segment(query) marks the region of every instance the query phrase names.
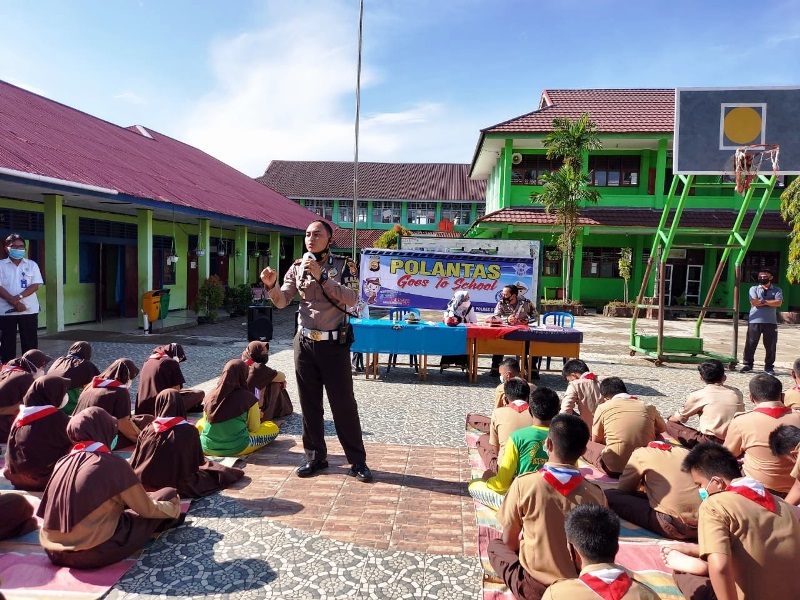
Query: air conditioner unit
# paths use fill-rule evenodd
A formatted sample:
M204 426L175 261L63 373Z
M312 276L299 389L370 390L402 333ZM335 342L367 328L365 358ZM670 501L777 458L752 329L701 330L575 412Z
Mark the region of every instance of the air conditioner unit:
M522 155L519 153L513 153L512 156L512 164L517 165L521 163L523 159Z

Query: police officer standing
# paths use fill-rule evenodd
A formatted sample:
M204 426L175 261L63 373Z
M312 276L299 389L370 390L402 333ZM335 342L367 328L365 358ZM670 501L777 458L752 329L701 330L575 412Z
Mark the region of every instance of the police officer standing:
M347 474L365 482L372 481L372 474L366 463L366 456L357 404L354 396L350 359L350 345L346 339L347 309L358 302L358 269L351 260L330 253L332 230L327 222L316 220L309 225L305 234L306 255L295 262L285 275L283 285L277 288L277 273L268 266L261 272L261 279L276 308L281 309L289 305L299 291L300 297L298 329L294 339L294 358L302 417L302 438L307 462L296 470L298 477L308 477L328 467L324 427L323 385L327 394L337 434L351 468Z

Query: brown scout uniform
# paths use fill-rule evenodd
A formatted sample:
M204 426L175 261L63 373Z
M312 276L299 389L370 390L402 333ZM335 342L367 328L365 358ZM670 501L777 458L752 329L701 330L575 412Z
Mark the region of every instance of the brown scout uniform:
M489 439L490 444L495 447L499 446L498 460L502 459L503 453L510 434L514 431L533 425L533 419L527 407L521 413L509 406L504 406L499 408L494 409L490 426Z
M723 445L737 457L744 453L743 468L744 473L762 483L766 488L785 495L793 486L795 479L791 474L794 464L791 458L787 456L774 457L769 445L769 434L780 425L792 425L800 428L800 411L791 411L777 418L755 411L737 414L732 421ZM757 407L783 407L780 402L762 402Z
M798 452L798 456L794 466L791 472L791 476L797 480L800 480L800 444L795 448Z
M565 579L557 581L547 588L541 600L597 600L602 597L577 578L575 579ZM633 580L628 590L618 600L659 600L660 596L643 584ZM627 571L624 567L611 563L596 563L582 568L580 575L590 574L599 570L620 569ZM628 576L633 579L633 574L627 572Z
M784 399L784 404L789 407L795 409L800 409L800 389L797 388L800 386L796 386L785 392Z
M268 293L276 308L284 308L290 305L296 294L300 294L298 329L294 339L294 356L299 399L303 418L302 437L307 461L318 462L326 460L327 454L324 431L323 385L326 391L338 437L350 464L365 464L366 458L357 404L354 396L350 359L350 345L339 343L339 330L347 317L342 311L358 302L358 269L355 263L345 257L329 253L319 265L328 278L320 283L304 273L298 259L287 272L281 287L274 286ZM331 302L322 294L323 288Z
M576 414L576 410L581 418L591 430L596 409L603 401L599 386L599 378L594 377L592 373L583 375L592 375L592 377L583 376L576 380L569 382L561 403L560 413Z
M725 439L728 427L734 415L745 410L742 392L735 387L712 383L689 394L683 407L675 412L674 416L680 419L680 423L667 422L667 431L685 445L687 440L691 446L702 441L715 441L720 443ZM694 415L698 415L698 426L696 430L683 425ZM705 437L692 442L694 431Z

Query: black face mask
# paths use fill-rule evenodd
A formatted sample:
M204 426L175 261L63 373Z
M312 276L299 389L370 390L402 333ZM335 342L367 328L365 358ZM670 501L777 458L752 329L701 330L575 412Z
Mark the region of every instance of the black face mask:
M320 261L324 259L328 256L329 252L329 247L326 247L323 251L315 253L310 253L314 255L315 261Z
M762 285L766 285L766 284L770 283L770 278L768 278L762 277L758 279L758 282Z
M503 297L501 300L503 304L507 305L511 303L511 298L509 298Z

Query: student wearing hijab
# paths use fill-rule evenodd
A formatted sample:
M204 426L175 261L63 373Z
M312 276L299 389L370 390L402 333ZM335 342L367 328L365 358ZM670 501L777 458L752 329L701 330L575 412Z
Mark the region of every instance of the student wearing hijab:
M179 363L184 362L186 358L185 352L180 344L171 343L155 347L145 362L140 373L138 390L136 402L136 411L138 415L145 414L154 415L154 404L155 398L159 392L171 388L181 392L181 398L188 413L203 402L204 394L203 390L181 389L185 382Z
M446 309L443 314L443 321L450 326L456 326L462 323L477 323L477 317L468 292L462 290L456 292L448 304ZM440 372L445 368L453 364L461 366L462 370L466 368L467 360L467 355L452 355L441 357L440 366Z
M37 514L43 521L39 539L52 563L58 566L83 569L101 568L126 558L145 544L155 532L180 524L180 507L178 495L174 488L164 488L152 494L147 493L125 458L110 452L109 448L117 431L116 420L99 407L90 407L73 416L66 431L73 445L70 453L58 462L44 492Z
M94 378L81 394L73 414L76 414L90 406L98 406L117 419L120 436L115 449L135 444L141 428L153 420L149 415L138 415L134 418L131 417L131 400L129 391L132 380L138 375L139 370L129 358L123 358L115 361L102 373Z
M251 341L242 354L242 359L249 367L247 389L258 398L262 421L269 421L291 415L293 411L291 400L286 389L286 379L284 373L275 370L267 366L269 355L269 344L261 341Z
M91 382L93 377L99 375L100 371L91 361L92 351L91 345L85 341L77 341L70 347L67 355L57 358L49 369L48 374L68 378L71 382L69 392L69 402L61 409L68 415L72 415L80 395L84 387Z
M0 369L0 443L6 443L10 432L11 426L17 415L25 394L35 379L44 375L44 368L51 358L39 350L29 350L20 358L12 360Z
M0 521L0 541L21 536L38 529L38 524L36 520L33 516L34 512L34 508L21 493L5 493L0 495L0 513L3 517Z
M243 470L224 466L205 458L197 429L186 421L186 412L177 390L168 389L159 393L155 400L156 419L143 430L138 439L130 463L146 490L150 491L164 487L175 487L181 497L199 498L223 489L241 478L244 474Z
M257 398L247 388L249 368L242 360L233 359L226 364L216 387L205 397L203 418L196 424L201 433L201 441L204 453L219 456L239 456L248 454L270 443L279 433L278 427L271 421L261 422Z
M40 491L44 489L57 461L67 453L71 445L66 432L69 417L59 409L65 400L70 381L67 379L51 375L47 375L33 382L23 399L24 404L12 426L8 441L5 468L3 474L16 488L31 491Z

